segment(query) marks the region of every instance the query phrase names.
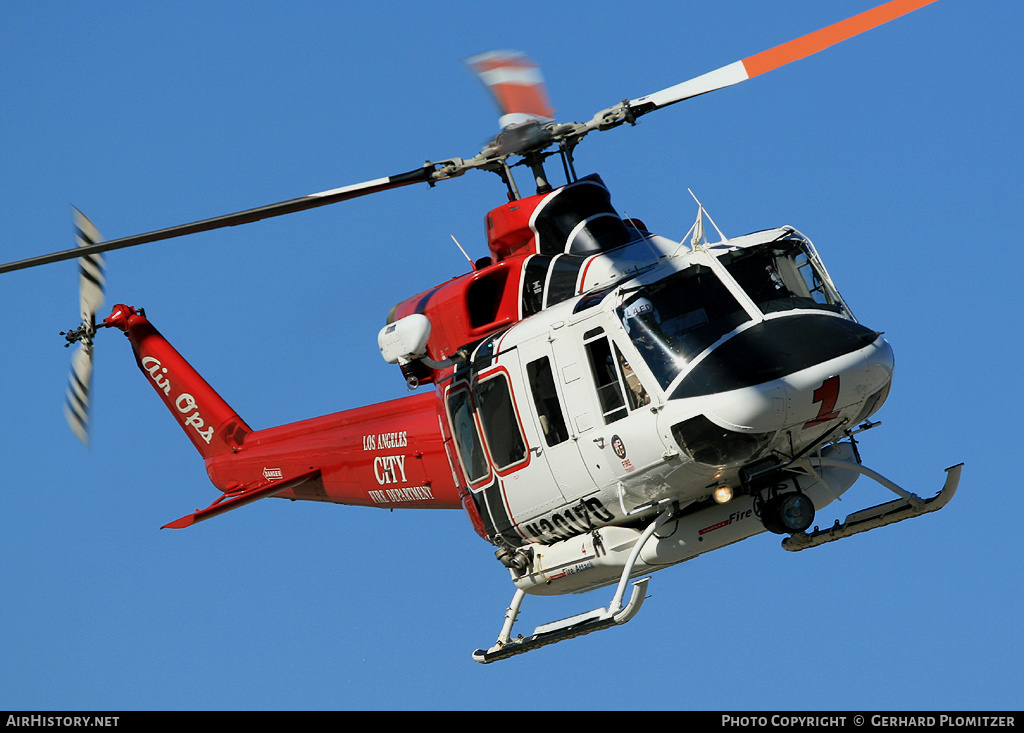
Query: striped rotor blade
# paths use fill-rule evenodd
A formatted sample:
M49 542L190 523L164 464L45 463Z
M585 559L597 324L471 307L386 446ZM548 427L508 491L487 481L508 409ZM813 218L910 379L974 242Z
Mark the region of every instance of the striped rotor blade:
M81 442L88 447L89 443L89 423L91 380L93 365L92 355L93 349L91 343L83 341L75 350L72 357L71 370L69 376L64 407L65 416L71 429Z
M81 315L84 323L92 324L94 315L102 308L104 302L105 282L105 265L103 256L98 252L79 257L79 286ZM77 209L73 209L73 216L76 246L80 248L96 244L102 241L102 237L91 221Z
M930 4L936 0L892 0L874 8L765 51L735 62L690 80L629 102L630 110L637 116L709 92L736 84L801 59Z

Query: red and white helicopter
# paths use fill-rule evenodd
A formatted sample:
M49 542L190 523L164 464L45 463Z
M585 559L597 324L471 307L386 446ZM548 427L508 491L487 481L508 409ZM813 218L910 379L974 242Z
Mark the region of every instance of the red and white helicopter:
M880 333L857 322L809 239L789 226L708 242L703 207L681 243L653 234L640 221L619 217L599 176L576 176L573 150L587 134L620 126L658 109L765 73L927 5L935 0L893 0L864 13L656 93L615 104L582 123L556 123L537 68L519 53L493 52L467 60L500 102L502 132L475 157L438 160L411 171L150 233L107 241L76 211L77 248L0 266L0 273L78 257L83 324L65 336L76 343L66 409L69 422L83 442L87 440L93 343L98 327L116 327L128 336L140 368L205 461L209 477L222 494L209 506L164 525L179 529L266 497L392 508L462 509L510 575L516 590L495 644L472 655L485 663L626 622L638 613L652 572L763 532L781 533L786 550L801 550L942 508L957 489L961 466L949 467L944 487L934 498L923 500L861 464L856 438L888 396L893 368L892 350ZM396 304L377 340L384 360L399 367L410 389L434 386L406 397L277 427L254 430L217 394L136 308L120 304L97 325L104 289L102 252L265 219L417 183L435 184L477 168L496 173L507 185L509 201L486 214L489 255L468 272ZM524 596L577 593L614 586L608 606L538 627L527 637L511 635ZM812 528L815 513L848 490L862 474L895 492L896 500L857 512L825 529ZM512 174L516 166L528 169L537 193L522 195ZM551 185L544 163L557 153L566 183Z

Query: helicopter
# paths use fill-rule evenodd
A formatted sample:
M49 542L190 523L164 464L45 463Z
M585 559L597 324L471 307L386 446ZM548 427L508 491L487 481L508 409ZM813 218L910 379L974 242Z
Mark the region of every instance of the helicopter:
M203 457L212 482L223 494L208 507L164 526L179 529L268 496L381 507L463 509L517 587L496 643L473 658L487 663L631 620L640 609L651 573L764 531L785 535L785 549L803 549L939 509L955 492L960 468L952 467L940 495L924 501L861 465L856 438L884 402L891 382L892 350L879 333L857 323L809 239L788 226L708 243L704 208L682 242L653 235L640 220L620 218L600 177L575 175L574 149L588 133L635 123L642 114L757 76L923 6L927 2L891 2L854 18L651 95L613 105L583 123L555 123L534 66L514 53L484 54L470 61L502 105L501 133L475 157L442 159L407 172L140 236L104 241L83 216L77 216L79 248L2 267L0 271L78 257L81 263L82 325L66 335L74 344L69 423L86 438L92 349L100 325L126 332L142 372ZM108 318L96 324L104 287L100 252L263 219L417 183L435 184L477 169L499 175L510 200L486 215L490 258L473 263L471 272L399 302L377 339L383 358L398 369L415 395L266 430L252 430L159 334L140 309L118 304ZM524 597L586 592L603 586L616 588L608 607L540 626L528 638L511 636ZM894 502L851 514L841 526L811 531L815 513L849 489L860 474L877 480L899 496ZM512 174L515 167L528 169L537 193L523 196ZM553 186L544 164L557 155L567 183Z

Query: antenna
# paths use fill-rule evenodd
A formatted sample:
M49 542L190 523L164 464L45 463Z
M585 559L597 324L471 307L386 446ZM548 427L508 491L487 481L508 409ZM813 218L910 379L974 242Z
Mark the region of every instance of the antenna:
M450 236L456 245L469 262L472 270L476 270L476 266L465 250L461 245L453 234L450 234Z
M697 222L694 226L699 228L700 235L703 239L703 232L702 217L706 215L709 222L710 222L720 237L720 242L725 241L727 238L718 227L691 189L687 188L688 191L698 205L699 208ZM694 234L695 240L697 237L697 231Z

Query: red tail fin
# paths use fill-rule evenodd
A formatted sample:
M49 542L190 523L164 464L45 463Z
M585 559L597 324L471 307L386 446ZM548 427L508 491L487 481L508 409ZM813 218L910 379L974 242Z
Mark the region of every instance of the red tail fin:
M104 322L125 332L131 343L139 366L198 451L206 459L237 449L251 430L234 411L169 343L136 308L118 304Z

